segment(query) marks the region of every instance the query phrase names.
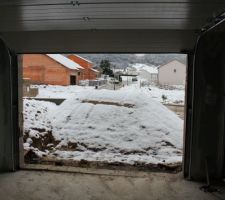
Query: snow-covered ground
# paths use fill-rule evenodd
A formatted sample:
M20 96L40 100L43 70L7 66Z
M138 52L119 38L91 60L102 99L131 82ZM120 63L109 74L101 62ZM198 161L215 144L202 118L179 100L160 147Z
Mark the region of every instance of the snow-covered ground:
M174 89L167 89L159 88L153 85L142 87L137 86L140 85L140 79L136 86L136 89L139 90L149 96L153 98L153 99L162 103L180 104L184 104L184 100L185 94L184 86L174 86ZM68 98L75 95L83 93L89 93L94 90L93 89L92 87L88 87L84 86L80 87L74 86L69 86L65 87L61 86L33 86L39 88L39 95L36 97L43 98ZM162 95L166 95L166 100L163 100ZM129 84L131 84L132 80L129 80ZM123 79L126 80L126 79L127 78Z
M164 103L175 104L184 104L185 90L184 86L170 86L170 90L169 88L159 88L156 86L152 85L148 87L145 87L141 90L147 90L147 94L148 92L151 96L153 98L160 102ZM137 72L141 72L143 70L150 73L151 74L158 74L158 66L142 64L143 63L137 63L132 65L131 65ZM139 76L139 78L138 76L139 82L147 82L149 81ZM165 99L162 98L162 94L165 98Z
M160 103L162 101L160 89L153 87L141 87L138 83L127 86L115 91L111 90L97 90L92 87L72 86L65 87L61 86L39 86L39 98L65 98L66 100L59 106L49 102L30 100L24 100L24 119L25 132L28 137L24 144L24 149L32 149L40 156L44 154L53 157L64 159L96 161L117 162L132 164L139 164L177 163L181 162L182 158L183 122L179 117ZM32 146L32 140L41 136L41 134L48 134L49 130L57 141L57 145L51 144L47 145L52 147L44 152ZM173 101L176 99L181 99L181 93L177 92L175 97L166 90L162 92ZM73 145L73 149L67 148L71 142Z
M184 88L171 89L167 89L159 88L156 86L151 85L147 87L142 87L141 90L151 96L153 100L154 99L162 103L177 104L182 104L183 106L184 102L185 92ZM163 100L162 96L164 95L167 98Z

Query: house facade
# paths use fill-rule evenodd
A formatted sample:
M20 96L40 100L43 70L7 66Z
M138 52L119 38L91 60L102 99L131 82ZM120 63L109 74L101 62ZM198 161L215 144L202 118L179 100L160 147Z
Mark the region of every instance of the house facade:
M83 68L78 64L73 62L69 59L59 54L25 54L22 56L23 74L23 78L29 79L32 84L41 84L60 85L65 86L78 84L78 83L82 76L82 72Z
M71 54L66 57L77 63L83 68L81 79L82 80L94 80L99 77L100 73L98 70L93 69L94 65L95 64L90 61L82 57L75 54Z
M158 70L158 83L161 85L185 85L186 77L186 65L176 60L175 60L159 67Z
M140 78L145 80L150 83L158 83L158 70L157 66L142 64L144 63L137 63L133 65L132 64L132 68L134 68Z
M158 72L157 68L153 69L151 71L149 70L141 69L139 72L139 77L140 77L146 80L150 83L158 83Z

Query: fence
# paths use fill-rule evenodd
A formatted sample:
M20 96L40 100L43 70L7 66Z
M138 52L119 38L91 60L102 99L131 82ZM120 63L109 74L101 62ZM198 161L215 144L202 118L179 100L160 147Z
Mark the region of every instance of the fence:
M96 80L81 80L79 83L79 85L84 86L99 86L107 84L107 80L105 79L98 79Z
M38 88L32 88L31 85L30 79L28 79L24 78L23 81L23 96L29 97L33 97L37 96L39 91Z

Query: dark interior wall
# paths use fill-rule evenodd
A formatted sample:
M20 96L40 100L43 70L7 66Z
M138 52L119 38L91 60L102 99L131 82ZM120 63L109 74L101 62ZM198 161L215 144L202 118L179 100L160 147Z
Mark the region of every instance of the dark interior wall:
M14 168L13 157L13 152L14 150L12 144L13 137L12 139L13 126L12 121L13 123L12 117L13 119L12 112L12 102L11 81L12 77L11 76L11 69L10 65L11 63L9 51L1 39L0 41L0 89L1 93L0 98L0 171L7 171L8 169L12 169Z
M190 157L190 178L195 179L206 179L206 167L208 164L209 174L211 178L223 178L224 162L224 121L225 85L225 27L223 22L214 28L202 34L199 39L196 48L194 63L193 108L193 117L191 146Z
M11 86L12 110L12 122L13 132L11 133L13 149L13 169L11 170L17 170L15 169L19 168L20 162L21 160L19 159L21 155L19 150L21 146L23 143L19 143L19 139L22 139L23 135L23 133L20 125L21 121L21 118L19 118L19 114L23 112L19 111L19 103L21 108L23 102L20 101L21 98L22 100L22 87L18 87L19 79L22 76L19 76L18 57L13 51L10 51L10 57L11 63L10 61L11 75L11 81L10 86Z
M17 56L13 53L5 46L4 42L0 38L0 89L1 93L0 98L0 171L14 171L19 165L19 149L18 151L19 145L18 139L19 134L18 119L18 85L17 62Z
M184 146L183 151L184 151L183 156L184 154L183 161L183 171L184 177L188 178L189 174L190 162L191 137L192 137L191 131L192 132L193 108L193 94L192 96L193 90L193 76L194 70L193 66L194 52L189 52L187 56L187 61L186 80L186 84L185 99L186 107L185 105L184 131L184 135L183 142Z

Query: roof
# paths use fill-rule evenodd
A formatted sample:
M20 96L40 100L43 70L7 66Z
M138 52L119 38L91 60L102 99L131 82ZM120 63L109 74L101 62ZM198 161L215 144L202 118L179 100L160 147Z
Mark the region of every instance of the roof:
M99 73L99 71L95 69L91 68L92 71Z
M64 66L70 69L75 70L83 69L83 67L82 67L78 64L71 60L60 54L45 54L48 56Z
M168 66L169 64L176 63L185 67L186 65L177 60L172 60L174 61L171 61L165 64L158 67L158 69L164 67L164 66Z
M143 64L137 63L131 66L133 67L138 71L144 70L148 72L149 73L153 74L157 74L158 72L158 68L156 66Z
M93 64L93 62L87 59L76 54L72 54L87 62L91 64Z

